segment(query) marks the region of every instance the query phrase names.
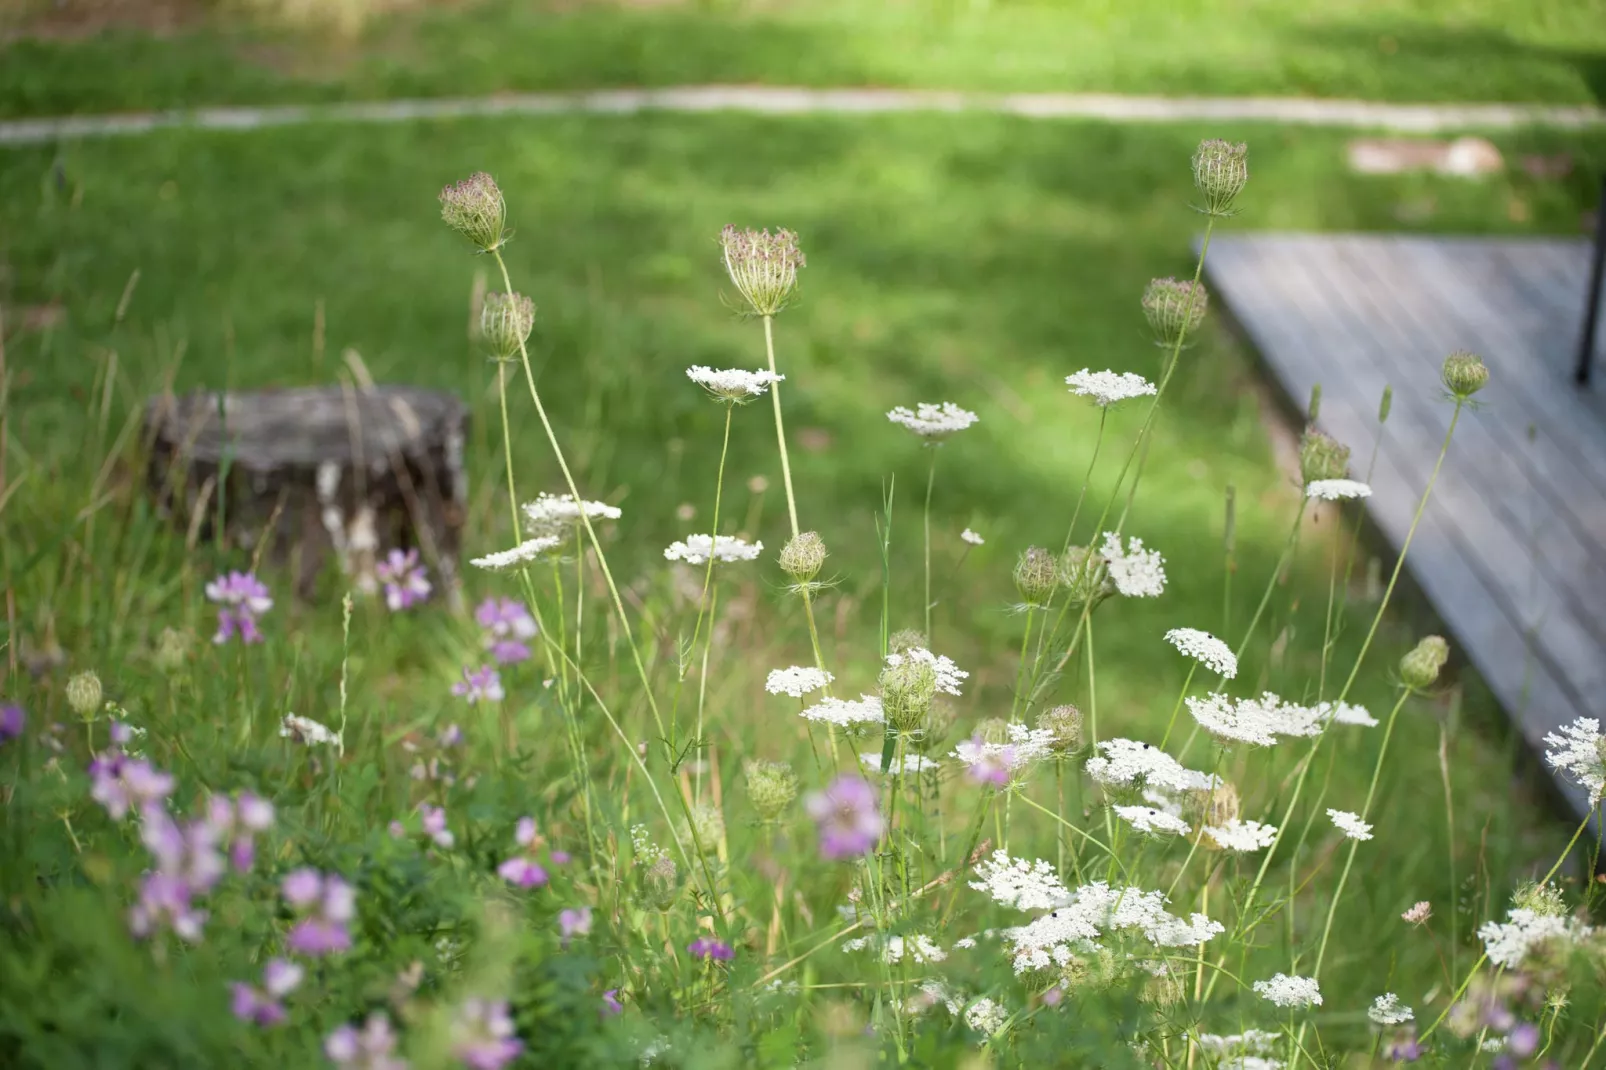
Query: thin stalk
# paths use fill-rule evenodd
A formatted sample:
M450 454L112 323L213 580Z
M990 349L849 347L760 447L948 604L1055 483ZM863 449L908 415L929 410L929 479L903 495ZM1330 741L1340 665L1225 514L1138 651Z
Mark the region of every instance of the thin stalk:
M1279 579L1298 541L1302 522L1309 500L1302 497L1290 530L1255 611L1240 643L1235 652L1235 658L1241 659L1254 634Z
M796 537L800 532L796 505L789 463L789 456L783 422L779 382L772 382L770 387L785 490L792 536ZM765 315L763 319L765 341L769 372L777 375L773 337L773 316Z
M722 498L723 479L726 465L734 405L726 402L721 452L716 481L716 492L712 516L709 553L706 563L704 582L699 598L698 611L690 649L694 652L702 635L704 620L708 620L709 630L702 661L702 673L706 676L708 650L711 646L713 627L713 612L710 602L710 592L715 563ZM685 675L683 668L679 673L671 715L672 730L677 721L678 709ZM700 742L703 717L703 703L706 683L700 679L698 701L698 733L695 741ZM699 771L697 778L699 792L701 775Z
M938 446L933 444L930 448L930 461L928 467L928 478L925 497L923 521L924 525L924 633L928 649L935 645L932 630L931 559L931 502L934 483L935 465Z

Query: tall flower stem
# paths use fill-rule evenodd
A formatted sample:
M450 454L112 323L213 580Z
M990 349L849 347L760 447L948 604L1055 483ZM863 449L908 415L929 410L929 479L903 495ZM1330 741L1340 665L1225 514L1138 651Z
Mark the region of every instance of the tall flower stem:
M931 504L938 444L932 444L929 448L931 453L928 469L928 478L924 503L924 632L928 650L933 644L932 623L931 568Z
M783 421L779 382L771 382L770 390L782 468L783 482L786 494L791 531L794 538L800 531L789 461L789 456ZM773 336L773 315L764 315L763 322L768 368L772 375L777 375Z
M695 652L706 618L709 623L708 645L711 645L713 624L709 596L715 564L722 498L723 479L726 465L734 405L727 402L725 406L725 417L720 458L716 481L716 488L711 525L709 554L706 562L704 582L699 598L698 609L690 650ZM674 739L678 718L678 710L685 674L684 665L679 670L674 699L671 710L671 734ZM699 683L698 740L701 736L703 686ZM702 669L705 673L708 654L705 646Z
M1279 579L1298 543L1302 523L1309 499L1302 497L1289 532L1255 611L1246 629L1242 640L1234 653L1235 659L1241 659L1257 628Z

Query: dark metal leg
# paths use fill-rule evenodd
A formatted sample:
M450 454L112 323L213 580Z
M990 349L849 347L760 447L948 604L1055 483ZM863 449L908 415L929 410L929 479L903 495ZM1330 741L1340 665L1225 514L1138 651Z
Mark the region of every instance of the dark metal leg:
M1602 176L1601 200L1598 206L1591 265L1582 335L1580 339L1575 376L1576 382L1581 385L1589 384L1603 278L1606 271L1606 176Z

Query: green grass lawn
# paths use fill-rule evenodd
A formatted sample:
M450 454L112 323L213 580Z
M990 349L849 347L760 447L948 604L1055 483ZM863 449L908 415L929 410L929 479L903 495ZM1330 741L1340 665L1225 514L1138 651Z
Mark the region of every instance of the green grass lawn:
M158 36L116 29L82 40L28 39L0 45L0 113L14 116L281 101L313 101L689 83L917 86L976 90L1285 95L1443 101L1496 100L1581 103L1599 100L1606 81L1606 16L1598 0L1351 0L1315 6L1263 0L1157 0L1054 2L935 0L659 3L560 3L553 0L477 0L379 15L353 41L220 17Z
M919 626L921 450L882 414L894 405L950 398L982 417L941 452L933 509L937 648L972 671L960 723L1008 714L1022 619L1007 612L1015 554L1029 543L1059 545L1095 441L1097 411L1064 392L1063 376L1089 365L1158 374L1137 299L1150 276L1191 272L1188 155L1202 135L1247 139L1253 177L1233 229L1398 229L1403 208L1419 228L1460 232L1576 232L1588 180L1361 178L1342 169L1343 135L1267 128L1122 127L985 118L785 119L657 116L270 130L246 135L184 133L9 152L0 175L0 282L10 374L8 472L27 481L5 502L3 560L16 603L12 650L62 645L67 664L32 682L14 676L10 696L58 717L65 672L96 667L115 697L160 710L150 651L162 626L210 627L197 585L240 554L193 554L145 511L120 431L146 395L170 377L178 389L331 383L353 349L375 378L457 390L474 406L469 552L500 548L508 537L492 371L467 338L473 275L490 269L437 221L436 190L473 169L491 170L507 194L515 237L506 254L515 284L540 306L533 345L541 385L585 492L623 507L609 556L643 613L648 658L666 688L676 639L692 630L660 549L706 520L719 448L720 411L685 380L686 365L759 366L762 332L727 309L715 235L725 222L795 228L808 255L803 301L776 321L800 513L828 541L838 585L821 599L825 655L851 689L873 685L881 586L875 514L892 489L892 627ZM1182 624L1237 636L1268 579L1298 501L1294 477L1275 463L1267 429L1278 417L1250 357L1215 324L1183 357L1127 529L1167 555L1166 597L1099 612L1096 697L1102 733L1159 734L1186 668L1159 636ZM1468 670L1445 754L1454 805L1456 876L1450 877L1438 754L1447 697L1407 705L1376 820L1381 857L1339 912L1343 942L1322 981L1335 992L1430 988L1441 966L1422 941L1404 947L1399 911L1429 898L1458 926L1460 967L1475 957L1470 928L1499 911L1514 880L1553 859L1566 832L1515 772L1522 763L1485 691ZM296 605L279 584L272 628L286 639L249 661L203 651L184 715L209 742L208 776L269 776L276 760L232 735L248 711L262 727L287 709L332 722L343 660L338 594ZM723 638L709 676L710 729L732 794L738 755L793 756L759 687L766 669L809 660L801 616L769 556L728 582ZM450 693L461 626L436 605L402 619L363 605L353 623L352 704L369 744L462 715ZM1327 514L1307 535L1237 683L1299 694L1318 669L1333 522ZM735 412L725 514L774 551L786 536L773 427L766 402ZM1406 595L1389 615L1353 699L1387 710L1392 665L1433 620ZM1350 737L1327 753L1325 806L1363 793L1378 743L1375 734ZM541 431L520 404L512 443L522 494L562 488ZM1314 851L1272 879L1298 891L1285 925L1302 947L1326 900L1300 883L1331 858ZM67 834L53 825L24 841L13 823L6 866L71 867ZM1141 409L1113 416L1088 500L1101 508L1139 422ZM1598 169L1606 140L1515 134L1497 140L1509 156L1567 148ZM1237 488L1237 573L1224 611L1221 515L1227 486ZM1347 668L1375 605L1358 586L1333 661ZM326 847L384 824L346 811L308 834ZM1287 781L1241 780L1255 815L1278 810ZM1260 974L1288 967L1286 933L1265 934ZM1058 697L1088 706L1086 673L1063 679ZM512 588L478 572L468 577L470 599ZM126 1013L157 1013L131 993L100 995ZM1333 1029L1360 1029L1353 997L1334 1010ZM143 960L131 951L106 968L137 977ZM989 541L966 556L957 534L968 525Z

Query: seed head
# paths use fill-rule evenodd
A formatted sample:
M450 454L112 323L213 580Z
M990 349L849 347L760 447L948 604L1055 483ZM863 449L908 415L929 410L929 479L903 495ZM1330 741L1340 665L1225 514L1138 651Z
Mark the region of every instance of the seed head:
M536 309L531 299L524 295L492 292L485 295L481 311L481 336L495 359L507 361L516 357L531 334Z
M752 804L760 819L766 823L773 822L794 802L800 784L787 763L755 760L747 763L744 771L746 787Z
M1190 792L1188 798L1189 809L1197 818L1200 824L1215 828L1221 828L1240 816L1240 797L1233 784L1222 782L1213 789L1203 788Z
M666 854L660 857L649 866L643 875L643 894L648 905L660 911L669 911L679 897L680 887L677 867L673 859Z
M1059 581L1066 589L1070 605L1078 606L1091 601L1093 609L1104 600L1116 593L1116 588L1109 574L1108 564L1102 554L1088 547L1071 547L1059 561Z
M1152 279L1142 296L1142 307L1158 344L1167 347L1177 346L1199 327L1203 320L1208 306L1208 295L1203 284L1171 278Z
M1176 972L1168 970L1164 973L1151 975L1145 980L1138 996L1145 1003L1158 1007L1170 1007L1180 1003L1186 995L1183 982Z
M1441 381L1448 392L1459 401L1466 401L1485 386L1489 379L1489 371L1480 357L1467 351L1458 351L1446 357L1441 370Z
M809 531L794 536L784 546L780 554L780 565L783 571L799 584L810 583L817 577L827 556L827 548L817 532Z
M1432 685L1437 679L1448 658L1449 646L1445 639L1436 635L1429 635L1420 640L1416 647L1402 658L1399 669L1402 682L1410 690L1422 690Z
M1232 215L1235 201L1247 183L1248 173L1246 157L1248 145L1241 143L1234 144L1220 139L1209 139L1201 142L1192 160L1194 183L1205 201L1200 210L1209 215L1223 217Z
M880 676L881 700L887 726L892 731L904 734L914 733L923 729L937 692L937 673L931 662L911 657L905 657L883 670Z
M722 258L730 278L754 313L770 317L789 305L798 284L797 271L805 265L805 258L797 245L797 234L781 228L773 235L767 230L758 231L727 225L721 233Z
M1033 546L1026 549L1019 557L1014 572L1014 580L1016 588L1024 602L1031 606L1040 606L1045 604L1059 585L1058 567L1054 555L1045 548Z
M923 753L932 754L944 750L957 720L957 709L953 702L939 694L933 701L930 710L927 715L924 734L915 740L915 749Z
M1076 705L1064 704L1050 709L1039 715L1036 724L1038 729L1052 734L1050 748L1057 755L1067 755L1081 748L1082 740L1082 716Z
M476 172L467 178L444 188L439 196L443 221L466 237L484 252L490 252L500 247L508 238L505 228L506 207L502 194L492 177L484 172Z
M187 660L191 640L189 634L170 627L163 629L158 638L153 657L154 662L159 671L166 675L173 675L182 670Z
M96 673L92 671L85 671L74 675L67 680L65 692L66 700L70 709L85 720L92 720L101 707L103 695L102 685Z
M1350 448L1337 440L1313 428L1308 428L1300 440L1301 475L1303 483L1307 485L1315 481L1346 479L1349 473Z

